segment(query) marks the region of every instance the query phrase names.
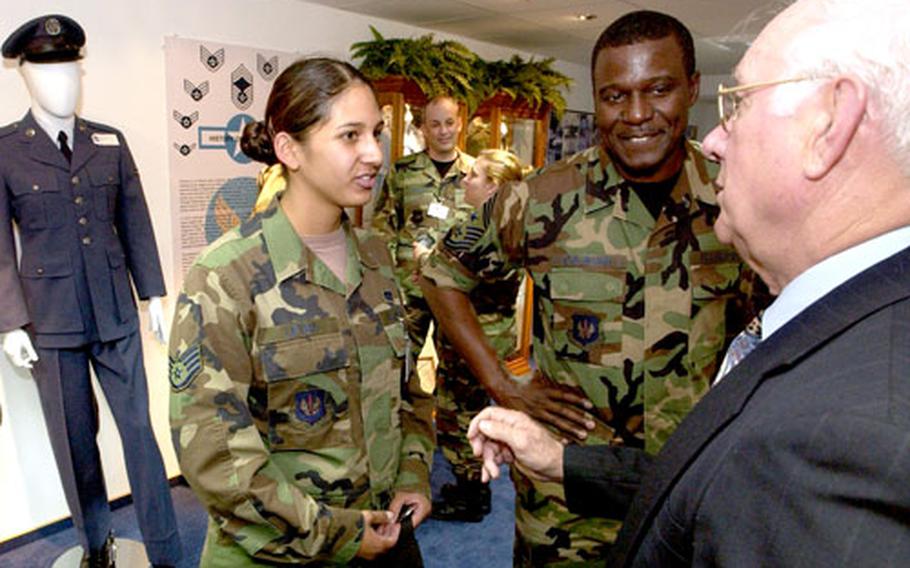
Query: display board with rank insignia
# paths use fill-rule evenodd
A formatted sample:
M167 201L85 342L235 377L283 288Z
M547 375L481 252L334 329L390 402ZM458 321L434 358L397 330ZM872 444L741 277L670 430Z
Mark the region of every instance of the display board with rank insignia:
M256 180L261 164L252 162L240 149L240 138L245 125L263 117L267 94L279 73L297 58L293 53L183 38L165 37L165 60L167 91L166 119L169 139L169 162L172 216L175 221L174 257L178 264L174 288L179 288L182 276L196 255L208 244L249 216L258 192Z

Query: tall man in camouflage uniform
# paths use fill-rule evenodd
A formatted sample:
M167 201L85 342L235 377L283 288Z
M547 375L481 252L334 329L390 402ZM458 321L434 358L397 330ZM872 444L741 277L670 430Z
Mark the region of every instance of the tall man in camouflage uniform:
M622 445L655 453L709 385L728 339L742 328L744 291L748 285L739 256L717 241L712 227L718 213L710 168L696 146L684 140L688 109L697 100L699 79L691 36L680 21L654 12L634 12L615 21L599 38L592 53L592 81L601 143L500 192L479 222L448 234L424 268L422 286L441 326L499 405L523 411L554 428L563 438L577 443ZM568 512L562 486L530 478L511 468L517 494L515 564L524 566L601 564L620 526L619 518L581 518ZM483 339L466 293L516 266L527 268L534 280L535 308L534 356L538 371L531 377L512 378Z
M386 240L396 266L396 276L404 292L407 328L411 339L412 352L415 362L424 344L432 318L432 314L416 281L419 257L425 255L451 226L471 215L472 207L465 203L460 181L470 171L474 160L455 146L462 128L458 103L450 97L436 97L425 105L421 127L427 146L425 151L401 158L393 166L376 200L372 228ZM463 503L462 495L472 495L472 504L479 495L480 516L489 510L490 495L487 487L479 483L480 463L468 457L469 463L452 463L459 483L444 488L444 497ZM439 382L445 381L444 373L457 382L456 373L464 371L457 354L440 339L434 345L439 359ZM434 517L480 520L475 511L450 510L442 501L434 505ZM454 448L457 425L443 419L438 425L440 446ZM452 457L459 454L455 447L448 455ZM460 448L469 448L465 442Z

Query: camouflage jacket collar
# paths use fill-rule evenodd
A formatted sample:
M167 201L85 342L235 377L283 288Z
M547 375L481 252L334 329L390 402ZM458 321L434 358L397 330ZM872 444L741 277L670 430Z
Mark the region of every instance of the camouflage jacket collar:
M281 200L275 199L262 214L262 230L266 248L278 283L299 275L316 284L346 295L358 287L362 280L362 267L373 269L378 268L379 262L371 252L364 250L345 213L342 217L342 226L347 242L346 288L323 262L308 248L302 242L279 204Z
M605 207L613 207L612 216L638 225L656 228L674 222L681 217L695 214L702 203L711 206L716 205L716 193L713 182L717 167L707 161L697 143L686 141L686 156L681 173L670 195L672 204L665 208L659 219L654 220L637 195L619 174L601 147L591 148L584 153L588 168L585 207L586 214L595 212Z
M444 177L440 176L431 158L426 150L413 155L413 159L406 164L407 169L415 171L424 171L428 176L437 181L441 181L446 179L464 176L469 172L474 162L474 158L457 148L456 149L457 156L455 162Z

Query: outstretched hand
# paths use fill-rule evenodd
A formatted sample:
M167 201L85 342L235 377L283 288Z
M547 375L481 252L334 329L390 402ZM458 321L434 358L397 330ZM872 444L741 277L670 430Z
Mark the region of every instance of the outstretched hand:
M483 410L471 421L468 432L468 438L475 456L483 458L482 481L486 482L499 476L499 466L503 463L514 464L531 477L545 481L563 481L563 443L555 438L547 429L524 413L499 407L488 407Z

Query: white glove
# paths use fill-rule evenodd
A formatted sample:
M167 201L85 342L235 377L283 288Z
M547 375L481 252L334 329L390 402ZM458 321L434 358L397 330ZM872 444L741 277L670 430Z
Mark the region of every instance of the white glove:
M160 297L151 297L148 302L149 318L149 329L160 343L165 344L168 333L163 310L162 302Z
M34 349L27 333L22 329L18 329L6 333L3 339L3 350L10 361L14 366L27 369L31 369L34 362L38 361L38 356Z

